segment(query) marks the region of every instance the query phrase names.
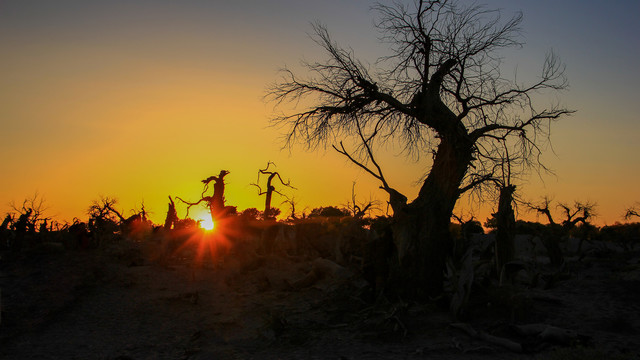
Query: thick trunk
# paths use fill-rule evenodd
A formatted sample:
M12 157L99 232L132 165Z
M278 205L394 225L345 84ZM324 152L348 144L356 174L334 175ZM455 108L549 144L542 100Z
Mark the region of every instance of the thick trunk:
M225 200L224 195L225 188L224 179L225 174L221 173L215 181L214 186L214 192L209 203L210 210L213 222L224 217Z
M275 218L271 213L271 201L273 192L275 189L273 185L272 186L272 181L277 174L277 172L272 172L269 176L267 182L266 198L265 203L264 218L268 220L271 220Z
M271 213L271 206L272 194L274 189L273 188L270 184L268 184L268 188L266 194L265 206L264 213L264 218L268 220L270 220L274 218Z
M449 226L453 209L458 198L460 185L472 158L472 145L464 134L457 133L452 136L441 138L431 171L415 200L398 211L394 210L393 234L397 252L397 262L392 276L393 288L405 297L421 299L440 294L442 290L446 258L450 253L452 244Z
M171 197L169 197L170 202L168 205L168 209L167 214L165 219L164 228L165 230L169 230L173 227L175 227L175 225L179 219L178 218L177 213L175 208L175 204Z
M497 226L495 250L496 264L496 269L498 274L501 274L502 269L505 264L513 260L514 254L515 226L515 217L512 205L513 199L513 194L515 190L515 186L511 185L500 187L498 210L495 215L497 220Z

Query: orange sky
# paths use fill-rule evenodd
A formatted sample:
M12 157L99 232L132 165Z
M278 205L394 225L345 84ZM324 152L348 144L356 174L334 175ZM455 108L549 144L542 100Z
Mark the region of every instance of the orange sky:
M156 223L163 221L169 195L196 201L202 189L199 181L224 169L231 171L227 178L226 202L239 208L262 207L264 200L250 184L269 160L275 162L279 171L299 190L286 192L295 198L299 210L347 203L354 180L359 200L385 197L375 181L331 150L308 153L299 147L282 152L278 129L268 127L273 105L263 102L264 89L277 79L277 70L283 66L297 67L300 59L319 59L322 55L308 37L310 20L324 21L336 40L372 63L386 50L377 43L368 1L277 1L214 5L199 1L84 2L80 1L15 1L0 2L0 74L0 152L3 158L0 180L0 213L8 212L10 202L20 203L38 192L49 207L45 215L64 221L86 217L86 208L101 195L116 197L127 214L143 201ZM553 126L554 153L545 154L546 164L556 171L556 176L533 176L520 186L524 197L535 200L546 194L559 201L587 200L598 203L598 225L621 221L624 209L640 201L639 129L636 107L640 74L636 67L640 62L639 26L631 14L640 14L638 2L603 3L595 1L568 1L547 11L553 2L488 1L489 6L503 8L506 14L523 10L526 47L509 58L508 64L518 64L518 73L525 75L540 69L546 51L553 49L566 63L571 88L559 100L577 113ZM416 183L426 168L392 154L378 155L390 183L411 198L417 193ZM492 204L479 208L462 199L458 211L473 212L484 222Z

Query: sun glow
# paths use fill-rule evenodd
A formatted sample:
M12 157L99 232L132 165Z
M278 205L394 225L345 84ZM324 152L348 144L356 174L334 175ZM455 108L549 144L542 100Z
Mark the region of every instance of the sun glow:
M206 217L206 216L199 219L199 226L203 229L209 231L210 231L214 230L215 226L215 224L212 220L211 217Z

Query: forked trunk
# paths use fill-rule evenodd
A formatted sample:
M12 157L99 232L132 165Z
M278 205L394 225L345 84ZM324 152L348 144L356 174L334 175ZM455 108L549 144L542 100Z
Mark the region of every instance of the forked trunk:
M398 211L394 210L393 234L397 252L397 262L391 278L391 288L407 298L422 299L440 294L443 286L445 263L453 245L449 227L453 209L460 194L459 188L472 157L472 146L465 136L455 137L442 137L431 171L415 200Z

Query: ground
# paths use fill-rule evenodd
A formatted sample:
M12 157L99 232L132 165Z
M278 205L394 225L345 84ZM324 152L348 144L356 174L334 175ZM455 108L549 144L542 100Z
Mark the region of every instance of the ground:
M353 271L329 275L306 286L296 286L312 272L314 261L278 256L265 256L248 261L231 258L195 262L188 258L175 258L168 262L155 261L142 244L122 241L102 249L70 250L54 246L43 246L28 250L0 253L1 320L0 325L0 358L13 359L389 359L637 359L640 355L640 259L637 253L593 250L588 256L571 258L562 273L541 274L545 285L514 288L506 285L474 290L465 317L454 321L445 307L436 301L424 304L368 300L366 283ZM548 343L515 335L513 325L530 323L547 324L577 332L580 336L568 342ZM479 331L525 344L525 353L515 353L501 346L470 336L451 323L464 322Z

